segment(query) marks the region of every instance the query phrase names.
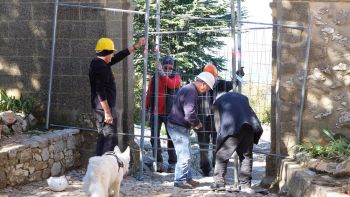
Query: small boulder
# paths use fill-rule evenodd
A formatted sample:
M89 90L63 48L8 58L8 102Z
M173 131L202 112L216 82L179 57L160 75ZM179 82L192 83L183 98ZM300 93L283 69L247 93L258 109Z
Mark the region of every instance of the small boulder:
M16 121L16 116L14 112L12 111L3 111L5 112L0 112L0 122L1 122L6 125L11 125L15 123Z

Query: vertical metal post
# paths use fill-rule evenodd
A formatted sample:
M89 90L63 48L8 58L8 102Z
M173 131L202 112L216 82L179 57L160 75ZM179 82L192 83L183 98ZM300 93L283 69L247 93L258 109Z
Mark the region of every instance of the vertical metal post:
M142 101L142 106L141 125L141 130L140 149L141 147L140 156L140 165L139 180L143 180L143 161L144 141L144 135L145 123L146 103L146 82L147 76L148 56L148 37L149 17L149 0L146 0L146 7L145 20L144 35L145 39L144 56L143 78L143 82Z
M305 99L305 95L307 78L307 70L309 59L309 55L311 40L312 20L311 13L309 9L308 24L308 34L306 44L305 58L303 68L303 77L301 95L300 107L299 112L297 125L296 132L296 143L299 144L301 143L301 131L303 115Z
M235 91L240 91L239 87L236 87L236 82L237 78L236 75L236 71L237 53L237 45L235 35L235 27L237 20L236 22L235 6L234 1L236 0L231 0L231 38L232 36L234 47L233 45L232 52L232 73L233 87ZM237 153L234 153L233 157L234 161L233 163L234 179L234 185L235 189L238 189L238 158Z
M235 6L234 1L236 0L231 0L231 37L233 41L232 54L232 78L233 84L235 84L237 79L236 74L236 47L235 30L236 19L235 10ZM233 89L236 91L237 90L235 85L233 85Z
M158 116L159 104L158 106L159 98L158 96L159 92L159 76L158 69L155 67L155 73L154 77L155 87L155 92L154 96L155 96L154 116L153 129L154 129L153 134L154 132L154 145L153 150L155 160L153 164L153 169L156 173L157 169L157 152L162 150L158 150L158 123ZM156 0L156 32L160 32L160 0ZM156 48L155 46L156 54L156 62L155 66L156 66L158 66L158 64L160 57L160 50L159 37L159 33L157 33L156 38Z
M237 35L237 45L236 58L238 69L239 70L241 70L241 0L237 0L237 28L238 26ZM238 92L240 92L241 94L242 84L240 83L238 83ZM241 75L240 77L242 77Z
M277 73L276 81L276 89L275 87L276 94L276 130L275 135L276 133L276 144L275 142L276 148L276 154L280 155L281 153L281 121L280 123L281 116L280 112L281 106L280 92L281 68L280 69L281 63L281 46L282 42L281 33L281 16L282 16L281 12L283 12L282 4L281 2L277 2L277 7L276 11L277 17L277 40L276 61L276 75Z
M45 123L45 128L48 129L49 127L50 110L51 104L52 85L53 78L54 62L55 54L56 36L57 21L58 9L58 1L60 0L55 0L54 6L54 10L53 27L52 43L51 52L50 71L49 85L48 96L47 107Z

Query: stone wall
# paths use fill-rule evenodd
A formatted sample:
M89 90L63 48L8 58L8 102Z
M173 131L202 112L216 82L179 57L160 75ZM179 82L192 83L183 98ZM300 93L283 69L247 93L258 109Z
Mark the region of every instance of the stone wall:
M20 143L7 145L0 148L0 189L10 185L12 186L29 182L45 179L51 176L56 176L64 174L69 169L80 166L82 163L80 157L80 149L82 144L82 137L77 129L67 129L63 130L58 130L39 136L35 136Z
M317 0L307 1L281 0L283 1L274 1L271 5L273 11L274 23L280 23L290 25L297 25L308 26L309 22L308 17L310 13L312 17L312 28L310 53L306 71L303 66L306 54L307 29L289 28L274 28L273 79L273 84L272 89L275 96L272 101L273 110L272 131L271 135L272 141L272 152L280 154L293 154L292 146L298 142L297 135L297 124L301 103L302 81L304 74L306 74L306 80L305 105L303 109L301 135L301 141L304 142L311 140L322 143L327 142L327 137L320 131L325 128L335 134L339 134L349 136L350 132L350 110L349 106L350 98L350 74L349 69L350 65L350 61L349 57L350 53L349 43L350 33L350 13L349 11L350 5L348 0L328 1ZM274 161L270 160L270 165L275 165Z
M108 12L106 11L63 6L59 6L58 13L55 60L52 93L52 99L50 123L89 127L93 127L90 103L90 90L88 78L89 63L94 56L94 50L96 42L100 37L111 37L115 42L116 48L120 50L132 45L132 15L128 14ZM41 123L45 123L50 67L50 62L54 8L54 0L37 0L33 1L15 0L0 0L0 88L15 96L23 95L34 97L39 105L35 109L35 115ZM117 98L118 110L118 125L119 130L129 131L133 129L133 72L132 56L112 67L116 79L118 94ZM129 0L60 0L59 3L73 3L99 7L107 7L127 9L133 9Z

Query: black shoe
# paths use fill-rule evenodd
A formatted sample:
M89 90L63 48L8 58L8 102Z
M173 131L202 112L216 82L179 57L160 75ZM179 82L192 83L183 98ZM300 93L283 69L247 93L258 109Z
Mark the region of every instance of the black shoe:
M189 181L186 182L188 183L193 187L197 187L201 184L199 182L192 179Z
M170 173L174 173L175 171L175 164L169 164L168 167L167 172Z
M202 173L204 177L209 177L210 175L209 176L209 171L203 171Z
M221 191L225 191L225 183L223 182L216 182L212 183L210 187L212 190Z
M164 166L161 162L157 162L157 172L161 172L159 173L164 172L165 172L165 170Z
M176 182L175 181L174 186L177 187L184 189L193 189L193 186L189 183L188 183L185 181L181 182Z

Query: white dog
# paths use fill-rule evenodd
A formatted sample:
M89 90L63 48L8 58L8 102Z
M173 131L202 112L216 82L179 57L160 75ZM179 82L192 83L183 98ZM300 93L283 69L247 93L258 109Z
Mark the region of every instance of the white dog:
M90 158L89 161L86 174L83 179L83 189L87 196L94 197L106 197L110 196L119 197L120 186L123 178L128 172L129 165L130 159L130 150L129 146L122 154L118 146L115 146L114 151L106 153L101 156L95 156Z

